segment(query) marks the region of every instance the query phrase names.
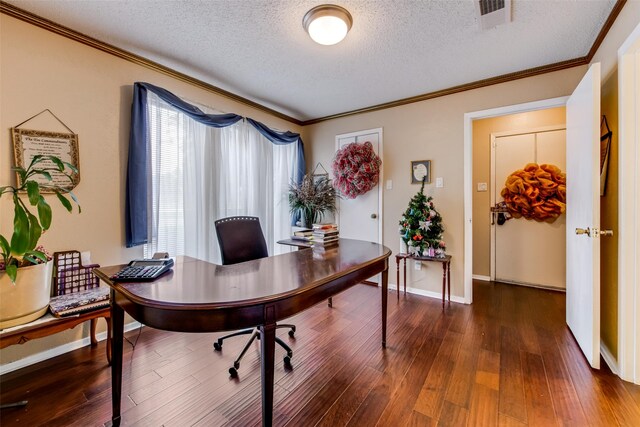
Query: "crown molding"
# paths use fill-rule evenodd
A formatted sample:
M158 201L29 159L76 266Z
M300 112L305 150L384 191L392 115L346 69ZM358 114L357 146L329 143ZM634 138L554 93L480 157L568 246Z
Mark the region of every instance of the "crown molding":
M2 13L86 45L125 60L152 70L232 100L262 111L279 118L301 126L302 121L253 101L200 80L148 59L81 33L72 29L36 15L0 0L0 13Z
M589 64L604 39L624 6L627 0L617 0L617 1L587 55L582 57L519 71L456 86L407 98L309 120L300 120L190 76L143 57L124 50L81 33L21 9L0 0L0 12L107 53L128 61L153 70L179 80L267 113L300 126L306 126L330 120L397 107L493 85Z

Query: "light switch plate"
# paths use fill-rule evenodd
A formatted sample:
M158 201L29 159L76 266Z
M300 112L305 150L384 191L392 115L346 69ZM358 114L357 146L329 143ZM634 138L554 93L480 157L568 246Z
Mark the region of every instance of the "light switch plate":
M441 177L437 177L436 180L436 188L442 188L444 186L443 183L443 178Z
M393 187L393 185L392 180L387 180L386 183L386 188L387 190L391 190Z
M422 268L422 263L419 261L414 261L414 266L415 270L421 270Z
M477 184L477 191L480 192L486 192L488 187L486 182L480 182L478 183Z

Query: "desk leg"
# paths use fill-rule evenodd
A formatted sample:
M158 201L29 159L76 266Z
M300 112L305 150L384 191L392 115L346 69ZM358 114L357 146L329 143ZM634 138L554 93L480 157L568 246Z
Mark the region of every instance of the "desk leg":
M400 290L400 258L396 257L397 271L396 286L397 284L397 299L399 302Z
M122 370L123 350L124 311L124 310L115 303L115 291L111 290L111 317L112 355L111 365L112 371L112 426L116 427L120 425L121 417L120 411L121 407Z
M450 306L450 294L451 290L450 289L451 285L450 280L450 262L451 261L447 262L447 282L448 298L448 302Z
M403 261L403 266L404 284L404 296L406 297L407 276L406 269L407 259L405 258Z
M442 302L443 310L445 306L446 286L447 266L447 262L442 262L443 271L442 284Z
M262 425L266 427L271 427L273 420L273 404L274 380L275 337L276 325L273 323L258 327L260 331L261 355L261 370L262 392Z
M382 347L386 349L386 338L387 316L387 308L388 286L388 268L381 273L382 287L381 303L382 305Z

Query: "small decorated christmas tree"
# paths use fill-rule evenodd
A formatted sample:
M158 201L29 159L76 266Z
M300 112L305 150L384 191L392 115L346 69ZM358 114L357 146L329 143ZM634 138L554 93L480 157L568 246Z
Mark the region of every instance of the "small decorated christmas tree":
M408 207L402 216L399 223L400 227L400 234L403 241L407 244L409 253L413 255L420 255L424 256L428 255L441 257L444 256L446 246L442 236L444 229L441 215L436 211L431 197L425 196L423 192L425 182L423 180L420 190L410 201Z

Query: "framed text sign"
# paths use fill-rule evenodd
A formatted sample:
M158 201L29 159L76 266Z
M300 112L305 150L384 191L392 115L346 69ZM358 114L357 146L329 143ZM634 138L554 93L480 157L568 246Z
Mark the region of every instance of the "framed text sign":
M27 168L35 155L46 155L55 156L64 162L68 162L77 168L78 173L72 174L72 182L63 174L54 170L51 173L52 181L47 181L46 178L32 178L45 186L40 192L47 193L46 185L51 183L69 191L76 187L80 180L78 142L78 135L74 133L60 133L44 131L13 128L12 133L15 163L16 167ZM54 163L42 163L47 167L55 168Z

